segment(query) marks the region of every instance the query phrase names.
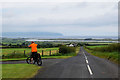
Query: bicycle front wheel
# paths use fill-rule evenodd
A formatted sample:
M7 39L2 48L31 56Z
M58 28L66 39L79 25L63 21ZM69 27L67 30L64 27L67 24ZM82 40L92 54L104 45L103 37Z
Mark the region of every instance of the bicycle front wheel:
M26 61L29 65L31 62L31 57L28 57L26 60Z

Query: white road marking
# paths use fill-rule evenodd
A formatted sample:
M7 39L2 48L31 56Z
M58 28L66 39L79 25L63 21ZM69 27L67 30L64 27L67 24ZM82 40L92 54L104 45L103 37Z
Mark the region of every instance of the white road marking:
M91 76L92 74L93 76L93 73L89 65L88 66L88 61L87 57L84 52L82 53L84 54L86 61L88 70Z
M86 60L87 65L88 64L88 60Z
M86 61L87 59L87 58L84 52L83 51Z
M87 65L90 75L93 75L92 71L89 65Z
M85 56L86 61L87 59L87 57Z

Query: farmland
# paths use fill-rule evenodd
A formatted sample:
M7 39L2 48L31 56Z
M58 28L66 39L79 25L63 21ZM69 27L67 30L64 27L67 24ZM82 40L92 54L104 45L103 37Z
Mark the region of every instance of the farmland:
M107 45L98 45L96 46L87 46L87 48L91 48L102 47L109 46Z
M45 58L46 57L48 58L49 56L49 58L54 56L55 59L55 56L74 56L77 54L64 54L64 55L59 53L59 47L63 45L76 44L77 46L78 47L83 46L87 46L86 49L90 51L95 51L92 54L96 55L97 57L97 54L93 54L97 52L98 53L102 51L99 51L95 50L95 49L107 47L107 46L113 44L110 42L74 42L66 41L68 42L64 41L57 41L59 42L55 41L51 42L46 41L46 42L35 41L36 44L38 44L38 54L39 52L41 56ZM3 52L0 52L0 55L2 55L2 58L5 59L11 59L11 58L13 59L20 58L22 59L28 57L26 56L30 56L31 52L31 50L32 49L28 48L28 46L30 43L30 41L26 41L26 39L24 38L17 39L3 38L3 41L1 47L2 47L1 51ZM116 51L112 51L110 48L111 52L115 52ZM60 39L63 40L65 39ZM79 40L81 39L76 39ZM65 40L67 40L66 38ZM72 40L71 38L70 40ZM102 53L104 53L103 51ZM107 53L106 55L108 55Z
M3 62L4 61L13 60L25 60L27 56L30 56L31 49L29 48L8 48L6 49L2 49L3 52L1 53L2 57ZM76 56L79 51L80 48L78 47L76 48L76 52L74 53L64 54L64 55L60 53L59 52L59 48L57 47L55 48L38 48L38 53L40 53L41 57L44 58L68 58L74 56ZM24 56L24 52L25 50L25 54Z

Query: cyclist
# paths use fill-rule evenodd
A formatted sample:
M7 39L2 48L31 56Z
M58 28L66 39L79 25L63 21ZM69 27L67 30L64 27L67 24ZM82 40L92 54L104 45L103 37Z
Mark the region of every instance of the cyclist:
M34 44L36 43L32 41L30 45L27 47L31 47L31 53L32 51L31 59L31 63L32 65L33 59L35 60L37 56L37 44Z

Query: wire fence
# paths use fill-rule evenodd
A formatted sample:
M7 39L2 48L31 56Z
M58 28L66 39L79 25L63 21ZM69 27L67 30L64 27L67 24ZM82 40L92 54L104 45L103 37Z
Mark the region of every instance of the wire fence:
M26 55L31 55L31 50L6 50L8 51L4 51L3 50L2 55L8 55L12 54L17 55L17 54ZM51 56L51 55L59 53L59 49L57 50L38 50L38 52L36 53L38 53L42 56L47 56L45 55L50 56Z

